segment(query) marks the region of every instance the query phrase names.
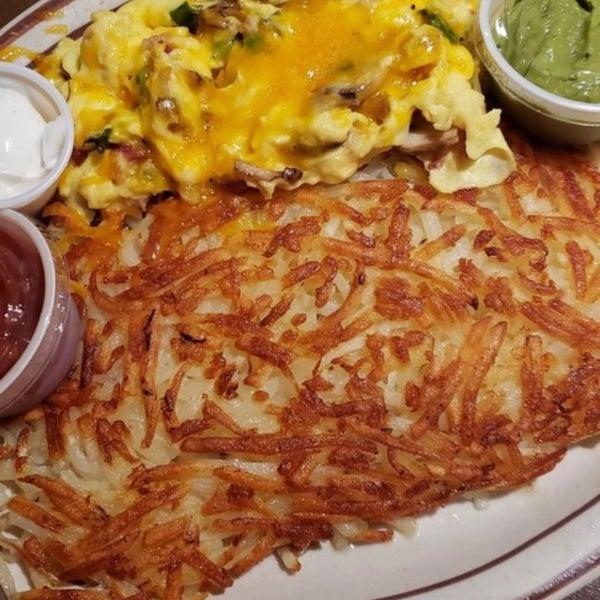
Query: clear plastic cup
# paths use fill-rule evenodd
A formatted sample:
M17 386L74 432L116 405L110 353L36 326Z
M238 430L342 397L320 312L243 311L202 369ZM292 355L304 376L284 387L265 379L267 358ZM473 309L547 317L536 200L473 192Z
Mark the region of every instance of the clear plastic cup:
M521 126L535 136L547 141L575 145L586 145L600 140L600 105L572 100L549 92L532 83L512 67L499 50L494 39L493 33L496 22L503 10L507 0L481 0L476 30L475 45L480 58L491 79L492 87L506 112Z
M41 259L45 286L43 302L38 322L31 339L24 351L0 381L0 417L6 417L27 411L46 398L54 391L71 367L75 359L82 329L78 311L69 291L69 280L64 260L49 241L42 225L19 213L11 210L1 210L0 215L0 231L4 230L20 244L30 244L27 250L34 250Z
M57 161L52 168L38 180L33 181L30 189L8 198L0 198L0 209L13 209L32 215L40 211L53 196L58 186L59 179L70 159L74 144L74 124L69 106L59 91L51 82L41 75L27 67L0 61L0 87L14 89L26 95L32 104L47 123L61 117L64 133L61 148Z

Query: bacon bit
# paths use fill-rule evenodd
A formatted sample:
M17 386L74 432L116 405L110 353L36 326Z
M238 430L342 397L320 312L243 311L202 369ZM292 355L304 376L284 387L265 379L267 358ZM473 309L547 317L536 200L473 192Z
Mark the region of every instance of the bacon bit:
M589 251L583 249L574 241L570 241L566 243L565 249L571 265L575 286L576 296L579 300L583 300L587 294L587 275L586 271L587 267L593 264L593 257Z
M301 249L301 241L303 238L318 234L321 229L319 221L316 217L302 217L300 220L283 226L277 230L264 254L266 258L274 256L278 249L282 247L291 252L299 252Z
M128 162L135 162L140 163L151 157L151 150L142 142L131 142L124 144L120 144L118 149Z

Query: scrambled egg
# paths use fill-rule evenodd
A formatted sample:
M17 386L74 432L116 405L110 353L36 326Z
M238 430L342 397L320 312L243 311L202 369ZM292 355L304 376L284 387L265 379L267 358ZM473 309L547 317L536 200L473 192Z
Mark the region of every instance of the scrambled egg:
M498 127L499 111L486 112L484 97L470 86L476 68L471 54L460 42L470 29L474 11L473 0L188 0L132 0L115 12L97 12L81 41L63 40L52 54L42 59L37 68L59 86L68 98L76 124L76 153L61 182L61 194L74 201L84 200L90 208L104 208L172 190L193 203L206 196L209 182L242 180L270 195L276 187L293 188L305 183L338 183L350 177L372 157L393 147L422 153L433 185L442 191L496 184L513 170L514 159ZM440 138L436 131L456 134Z

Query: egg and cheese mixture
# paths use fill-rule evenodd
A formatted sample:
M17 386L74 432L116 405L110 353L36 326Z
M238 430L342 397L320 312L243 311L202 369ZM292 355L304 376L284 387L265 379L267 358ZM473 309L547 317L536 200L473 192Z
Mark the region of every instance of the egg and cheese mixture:
M475 71L474 59L460 41L470 30L474 9L473 0L277 0L208 0L185 2L178 0L133 0L114 12L97 12L80 42L65 38L51 55L40 60L37 68L56 83L68 98L76 124L76 152L61 182L61 192L67 199L96 208L114 207L170 190L195 203L207 195L210 182L242 180L269 195L278 187L289 189L305 183L335 183L348 179L371 158L394 147L420 153L436 189L449 192L466 187L483 187L500 182L514 169L513 157L498 127L499 111L486 112L484 97L470 85Z

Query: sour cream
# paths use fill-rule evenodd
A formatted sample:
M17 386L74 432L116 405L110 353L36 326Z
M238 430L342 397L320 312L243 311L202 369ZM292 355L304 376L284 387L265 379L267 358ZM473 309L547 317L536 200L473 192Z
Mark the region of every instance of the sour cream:
M64 120L60 117L50 122L46 122L43 117L24 93L15 89L0 87L0 159L0 199L8 199L33 188L57 163L65 136Z

